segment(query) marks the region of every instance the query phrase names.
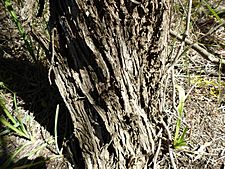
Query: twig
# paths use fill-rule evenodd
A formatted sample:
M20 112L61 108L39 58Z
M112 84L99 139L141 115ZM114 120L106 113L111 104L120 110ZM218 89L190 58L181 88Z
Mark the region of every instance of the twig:
M179 40L181 40L181 44L173 61L169 69L172 68L174 68L172 67L176 64L179 59L183 54L184 53L183 50L184 47L186 42L185 42L188 36L189 36L190 22L191 12L192 0L189 0L188 16L187 17L186 24L186 28L182 38Z
M153 164L153 169L157 169L158 167L157 160L161 147L161 138L159 137L158 147L154 157L153 162L154 166ZM162 130L161 128L160 132ZM161 134L160 133L160 135L161 135Z
M201 54L202 57L212 62L213 63L218 63L216 64L220 63L220 59L216 56L210 53L206 50L197 44L192 42L191 40L187 39L185 39L185 42L188 46L189 44L191 48L195 50L200 54ZM170 31L170 35L177 38L178 40L183 41L183 37L180 35L179 35L175 32L171 30ZM225 64L225 60L223 59L221 59L221 64Z
M186 43L187 39L187 38L189 35L190 22L191 12L192 0L189 0L188 16L187 17L186 24L186 28L184 33L182 37L180 36L181 45L180 45L176 54L171 64L168 66L167 73L169 73L173 68L177 62L184 53L185 51L183 49Z
M56 28L54 27L51 31L51 38L50 36L51 40L51 56L52 54L51 59L50 67L48 73L48 78L51 86L52 83L51 80L51 75L50 77L51 73L51 72L53 68L54 62L55 50L54 45L55 39L54 39Z
M187 37L189 36L190 22L191 14L192 4L192 0L189 0L188 13L186 23L186 29L184 34L185 38L184 36L184 42L186 38Z
M171 73L172 85L173 91L172 89L173 95L172 93L173 107L176 112L177 110L176 105L175 100L176 102L176 95L175 82L174 73L174 69L175 68L171 69Z
M173 151L171 143L169 143L168 148L170 158L172 166L173 166L173 169L177 169L174 159L173 155ZM161 122L166 130L166 131L168 135L168 142L171 142L172 141L172 137L167 125L166 124L161 116Z

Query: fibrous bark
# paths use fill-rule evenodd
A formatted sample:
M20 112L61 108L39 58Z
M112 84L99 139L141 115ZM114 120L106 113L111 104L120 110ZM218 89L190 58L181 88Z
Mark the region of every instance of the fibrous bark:
M52 43L52 54L50 59L55 77L55 81L71 115L75 129L74 133L78 140L86 168L145 168L151 165L156 153L156 144L158 139L155 118L162 112L160 90L161 86L160 82L164 71L164 66L167 59L166 51L168 28L168 2L161 0L113 0L109 1L101 0L50 0L50 6L51 14L50 19L50 23Z

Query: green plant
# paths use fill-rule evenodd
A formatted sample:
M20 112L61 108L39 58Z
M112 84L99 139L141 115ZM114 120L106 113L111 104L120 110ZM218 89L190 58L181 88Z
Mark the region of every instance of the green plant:
M0 121L4 126L12 131L13 131L20 136L21 136L29 140L32 140L32 138L28 133L25 126L20 118L13 117L9 110L6 107L6 105L4 100L1 96L0 99L0 108L5 115L8 119L4 118L5 117L0 117ZM15 110L18 114L18 110L16 98L16 93L12 91L7 87L5 86L3 82L0 82L0 87L7 90L13 94L13 101L15 109ZM8 133L5 131L0 134Z
M179 134L180 132L181 125L181 121L183 113L185 98L186 98L184 89L180 86L176 85L178 86L176 86L179 93L179 103L177 108L178 116L176 124L176 126L174 140L173 145L175 149L178 149L182 147L182 146L186 146L186 141L185 139L186 133L188 129L186 126L181 134Z
M206 5L211 14L215 17L217 21L221 24L223 23L221 19L217 13L209 4L210 3L208 3L204 0L203 1Z
M37 60L35 55L34 52L32 44L31 39L26 32L19 19L17 15L16 14L15 10L14 10L12 5L11 0L3 0L4 5L8 11L10 15L13 22L15 23L18 30L21 36L25 43L25 45L27 49L34 61L36 61Z

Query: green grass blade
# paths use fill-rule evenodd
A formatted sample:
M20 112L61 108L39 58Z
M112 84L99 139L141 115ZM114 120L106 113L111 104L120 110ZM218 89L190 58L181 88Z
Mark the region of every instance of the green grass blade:
M209 10L212 14L219 22L221 24L222 24L222 20L221 19L213 8L204 0L204 2Z
M15 111L18 115L18 109L16 97L16 93L12 92L13 94L13 101L15 109Z
M24 134L28 137L29 135L21 119L18 118L17 121L18 119L19 127ZM15 110L18 116L19 111L18 113L18 108L16 98L16 93L13 92L13 99Z
M6 89L7 90L12 93L15 93L7 87L4 83L5 82L0 82L0 88Z
M6 107L5 104L4 100L0 97L0 107L6 115L11 121L13 124L13 125L17 125L17 122L14 118L10 113Z
M180 117L182 117L183 108L184 108L185 95L185 91L182 87L177 85L176 87L177 87L179 95L179 104L177 109L179 114L177 115Z
M178 149L182 147L182 146L186 146L187 145L185 141L181 141L177 142L174 146L175 149Z
M175 132L174 141L174 146L176 144L179 137L180 126L181 124L181 119L180 118L178 119L177 120Z
M188 128L186 126L180 138L179 137L179 141L184 141L184 136L185 138L186 133L188 130Z
M35 62L37 60L35 56L31 41L31 40L27 34L21 23L18 18L14 10L13 9L12 5L11 0L5 0L3 1L5 5L5 6L7 9L14 23L15 23L18 30L25 43L26 47L28 51L32 57Z
M176 124L175 132L174 141L174 147L178 147L176 146L181 145L181 141L180 138L181 138L185 138L184 137L186 133L186 128L185 130L181 136L182 137L179 137L180 128L181 126L181 122L184 106L184 102L186 97L185 96L185 91L181 86L177 85L176 84L177 91L178 89L179 97L179 103L177 108L178 116ZM183 140L182 141L183 143Z
M28 139L29 137L29 141L31 139L30 136L27 131L22 121L20 119L18 120L19 122L19 127L22 132L27 136Z
M9 123L9 122L4 119L5 118L0 117L0 122L5 126L17 133L19 135L28 139L30 138L20 130L15 127Z
M13 125L11 124L3 118L0 119L1 122L7 127L11 130L15 132L19 135L24 137L30 140L32 140L31 139L22 121L22 120L14 118L6 107L3 98L0 97L0 107L3 111L7 117L13 124ZM13 95L13 102L15 109L16 115L18 115L18 108L16 98L16 93L11 90L2 82L0 82L0 87L5 89L12 93Z

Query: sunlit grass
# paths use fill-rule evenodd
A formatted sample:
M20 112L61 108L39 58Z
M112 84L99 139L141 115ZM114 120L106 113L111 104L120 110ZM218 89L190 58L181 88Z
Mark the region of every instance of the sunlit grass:
M185 139L186 133L188 129L186 126L182 132L181 129L181 125L183 114L185 99L186 98L184 89L180 86L176 85L178 86L176 86L179 93L179 103L177 108L178 116L176 123L175 133L173 143L174 148L177 149L181 148L182 146L186 146L186 141Z

